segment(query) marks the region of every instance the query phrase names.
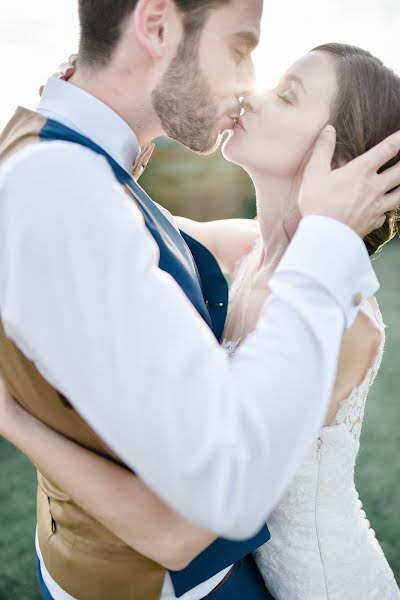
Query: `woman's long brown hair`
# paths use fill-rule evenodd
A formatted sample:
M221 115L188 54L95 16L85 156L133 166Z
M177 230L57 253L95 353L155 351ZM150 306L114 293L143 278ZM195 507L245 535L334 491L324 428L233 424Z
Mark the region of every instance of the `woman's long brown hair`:
M331 123L337 130L337 145L333 162L334 168L363 154L392 134L400 129L400 77L369 52L360 48L343 44L331 43L319 46L313 50L329 53L335 58L337 65L339 92L333 111ZM399 210L388 212L385 224L367 236L364 241L371 256L380 249L399 232ZM381 168L380 173L400 161L400 154Z

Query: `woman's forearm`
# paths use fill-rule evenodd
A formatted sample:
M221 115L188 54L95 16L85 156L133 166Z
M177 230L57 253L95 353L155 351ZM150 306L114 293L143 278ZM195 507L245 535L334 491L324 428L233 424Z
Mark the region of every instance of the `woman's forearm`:
M13 426L8 428L7 438L25 454L34 463L41 473L68 494L74 502L123 541L142 554L170 569L182 569L198 554L212 542L215 536L192 525L175 513L144 484L140 479L124 468L85 449L54 431L21 409Z

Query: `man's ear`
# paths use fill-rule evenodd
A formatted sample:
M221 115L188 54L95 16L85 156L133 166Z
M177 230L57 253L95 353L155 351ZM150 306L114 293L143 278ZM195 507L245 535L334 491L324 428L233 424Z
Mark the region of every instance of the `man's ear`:
M148 55L154 59L160 58L164 55L166 48L167 33L172 16L177 13L173 0L138 0L133 16L133 25L137 42Z

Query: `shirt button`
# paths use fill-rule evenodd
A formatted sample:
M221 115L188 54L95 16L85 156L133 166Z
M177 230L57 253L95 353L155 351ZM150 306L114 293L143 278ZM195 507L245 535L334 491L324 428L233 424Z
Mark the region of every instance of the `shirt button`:
M363 298L361 293L359 292L355 294L354 294L353 298L353 302L354 306L360 306L360 305L362 302Z

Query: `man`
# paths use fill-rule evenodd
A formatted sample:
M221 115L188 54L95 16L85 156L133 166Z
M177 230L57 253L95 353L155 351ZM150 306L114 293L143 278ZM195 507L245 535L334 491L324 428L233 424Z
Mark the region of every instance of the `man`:
M210 331L211 322L188 248L174 227L129 176L141 148L161 133L174 137L196 152L208 152L217 146L221 131L231 128L254 78L251 53L257 42L262 9L261 0L80 0L81 40L77 70L70 84L50 79L37 113L19 110L2 137L3 165L0 182L0 313L4 330L0 336L0 369L17 399L46 423L84 445L124 463L135 472L175 510L198 525L230 539L245 539L257 532L299 464L324 416L334 381L339 345L344 328L352 323L362 299L373 294L378 286L361 238L383 223L384 212L400 203L399 193L385 194L400 184L399 169L377 176L378 169L399 151L400 136L395 136L363 158L332 174L330 168L335 136L328 129L318 143L305 178L301 210L304 218L286 255L269 284L273 293L263 310L256 332L230 363ZM155 600L172 596L171 580L163 569L120 544L44 478L39 476L38 551L47 587L54 598ZM171 575L176 593L188 600L201 600L217 587L214 598L268 598L267 590L261 592L248 560L228 592L230 566L242 557L227 544L213 559L207 552L201 568L183 581ZM247 548L246 554L263 542L256 536ZM289 424L285 417L290 408L293 419Z

